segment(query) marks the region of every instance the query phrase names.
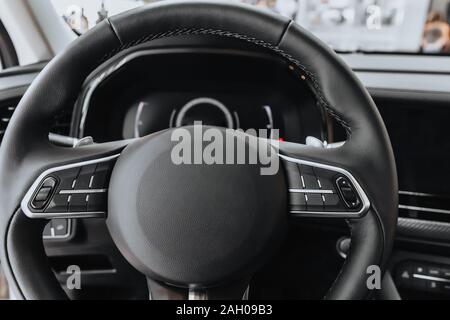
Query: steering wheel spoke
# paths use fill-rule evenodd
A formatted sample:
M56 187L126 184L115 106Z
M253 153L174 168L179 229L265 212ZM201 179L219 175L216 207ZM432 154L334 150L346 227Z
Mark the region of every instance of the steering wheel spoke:
M336 159L341 152L340 148L315 150L317 148L312 148L304 145L288 143L280 146L280 158L285 170L287 179L289 196L289 213L294 217L345 218L357 219L364 216L370 208L370 201L360 184L352 173L341 164L329 163L330 158Z
M149 299L152 300L248 300L249 286L249 279L244 279L246 280L232 282L226 285L209 288L182 288L173 286L156 281L150 278L147 278L147 282L149 291Z
M65 161L61 162L53 160L48 160L45 167L30 187L21 203L21 209L29 218L34 219L77 218L99 218L106 217L107 209L107 199L110 177L116 161L122 150L130 141L122 141L118 142L85 146L72 149L59 148L64 155Z

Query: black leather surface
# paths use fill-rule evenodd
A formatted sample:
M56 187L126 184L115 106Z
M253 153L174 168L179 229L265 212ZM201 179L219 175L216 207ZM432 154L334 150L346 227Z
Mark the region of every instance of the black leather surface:
M66 299L66 296L51 269L45 253L42 241L36 241L36 239L41 239L43 230L46 223L44 220L36 221L32 221L19 211L14 216L9 227L7 243L7 250L9 259L8 264L14 267L15 270L19 270L20 274L14 271L14 275L21 284L27 287L15 288L15 295L19 298L23 297L28 299L57 300ZM26 284L34 284L41 283L40 286Z
M253 42L280 54L301 70L323 104L348 130L349 138L345 146L336 151L299 150L298 146L285 145L287 153L344 167L358 179L371 200L372 209L364 219L352 223L353 245L344 269L329 294L328 298L345 299L366 297L365 267L385 261L392 245L396 221L397 193L397 183L394 159L388 137L379 113L369 95L352 73L332 52L299 27L283 18L248 7L244 8L232 3L179 1L160 3L132 11L104 22L77 40L47 66L25 95L12 119L0 152L0 204L2 211L0 217L1 257L12 287L20 298L31 299L51 297L62 297L60 289L41 268L43 276L30 276L29 262L43 260L39 233L42 223L16 224L14 215L27 189L51 159L56 163L91 155L99 150L88 149L75 152L50 146L47 140L48 128L53 115L64 106L73 105L81 88L84 79L106 58L131 46L156 38L170 36L174 34L210 34ZM16 232L28 232L31 238L17 237ZM28 244L15 244L10 241L29 241Z
M277 44L289 22L288 19L274 14L257 10L249 6L245 6L246 11L242 9L244 6L234 5L224 1L186 1L182 0L157 3L150 10L145 6L118 16L110 18L111 24L123 46L134 43L151 35L163 34L173 30L206 29L220 30L244 35L273 44Z
M354 253L346 263L345 270L353 270L352 273L342 272L340 276L341 280L333 289L342 292L351 287L351 278L357 275L362 275L367 267L372 264L384 265L390 253L393 243L397 219L398 191L397 175L393 153L389 138L382 119L371 97L353 73L341 60L337 55L307 32L297 25L291 23L278 47L295 58L293 62L305 73L322 104L347 129L348 139L346 144L341 148L333 150L301 150L295 145L290 151L293 156L299 152L303 157L339 166L348 169L360 183L370 199L372 208L368 215L363 222L357 222L352 228L354 235L364 236L365 247L358 246L361 251L371 250L379 256L381 260L369 262L368 257L353 248ZM357 291L353 286L353 295L343 295L342 298L356 298L361 297L357 292L365 290L365 283L361 283ZM332 291L329 296L334 298L339 296ZM376 234L370 229L378 229Z
M41 73L28 90L19 104L11 120L1 146L0 159L0 175L2 179L0 183L0 199L1 213L0 217L1 259L11 287L18 298L33 299L49 296L48 290L55 292L51 296L57 296L60 291L59 287L48 283L42 283L40 277L28 277L29 268L23 259L32 252L41 252L41 236L29 241L25 251L7 251L8 240L14 239L15 235L7 234L18 232L34 235L38 234L37 230L41 228L41 223L30 222L27 226L19 230L11 222L25 193L32 183L49 163L48 159L63 163L74 157L84 158L81 154L77 155L71 150L52 147L47 138L53 115L67 105L73 105L84 80L91 71L99 64L106 50L111 49L117 45L117 39L106 21L98 26L95 31L82 37L67 48L64 53L54 59ZM16 249L21 247L9 246Z

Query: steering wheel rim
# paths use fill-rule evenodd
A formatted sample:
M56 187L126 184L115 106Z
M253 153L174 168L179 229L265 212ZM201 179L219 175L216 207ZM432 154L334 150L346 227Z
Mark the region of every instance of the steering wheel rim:
M27 218L19 206L33 182L48 168L110 156L121 152L129 142L117 142L70 149L53 146L48 141L48 125L55 114L65 106L74 104L85 80L101 63L121 52L140 44L160 38L187 35L211 35L248 41L272 51L296 67L301 78L308 83L320 103L347 131L348 139L342 147L335 149L318 149L290 143L280 143L280 153L291 158L326 164L344 169L352 174L366 193L371 205L363 217L348 220L352 234L352 247L341 272L326 297L330 299L364 299L370 293L366 285L368 266L376 265L383 269L392 247L397 219L398 189L394 157L386 129L374 103L365 89L350 70L335 53L291 20L248 6L216 1L169 1L143 7L106 20L77 40L47 65L28 90L18 106L5 135L0 152L0 201L3 210L0 216L1 260L11 287L19 299L64 299L66 296L50 269L46 259L41 237L45 220Z

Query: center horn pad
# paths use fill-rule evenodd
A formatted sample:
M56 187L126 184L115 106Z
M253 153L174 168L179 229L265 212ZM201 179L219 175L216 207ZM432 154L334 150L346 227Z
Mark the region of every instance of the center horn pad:
M226 164L175 164L171 153L180 142L171 139L175 128L142 139L127 147L121 155L113 172L109 193L108 227L117 246L126 259L137 269L151 278L171 284L181 286L211 287L227 281L249 276L258 269L279 245L286 230L287 211L286 206L286 183L281 168L273 175L261 175L261 164ZM247 141L242 134L239 138L224 129L213 128L221 133L223 140L230 138L237 142L246 141L247 152L255 151L256 147ZM193 145L208 146L201 137L194 135L194 126L181 129L191 134ZM272 158L277 157L276 152L272 152ZM227 151L224 147L224 159Z

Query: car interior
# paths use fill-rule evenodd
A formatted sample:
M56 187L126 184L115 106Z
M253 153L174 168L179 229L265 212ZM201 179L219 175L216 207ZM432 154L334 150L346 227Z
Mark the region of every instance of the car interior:
M202 300L207 299L260 300L450 300L450 186L446 183L450 161L450 134L445 130L450 114L450 0L220 0L13 0L0 0L0 240L0 300ZM272 133L268 145L277 144L278 173L263 176L256 165L175 165L169 160L175 143L171 135L180 128L194 135L199 122L229 137L229 130L265 129ZM73 265L78 268L82 287L70 286ZM381 270L380 283L368 284L372 266Z

